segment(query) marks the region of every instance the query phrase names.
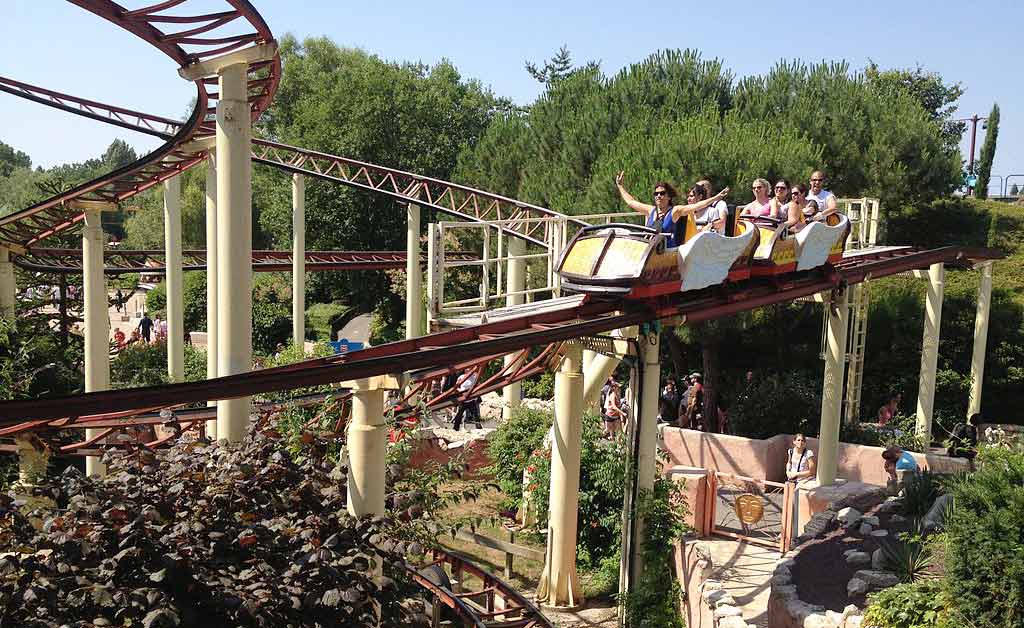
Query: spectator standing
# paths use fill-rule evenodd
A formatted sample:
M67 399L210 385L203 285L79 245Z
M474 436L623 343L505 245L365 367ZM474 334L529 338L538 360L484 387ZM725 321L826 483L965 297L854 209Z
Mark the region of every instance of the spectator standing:
M618 381L612 380L610 389L603 406L602 425L605 438L612 440L621 429L622 421L625 415L625 411L623 407L621 395L621 386Z
M148 313L143 313L143 316L136 329L139 331L144 342L149 343L151 340L151 335L154 324L153 320L149 318Z
M120 313L124 310L125 298L120 288L117 288L115 295L115 310Z
M476 368L468 368L458 379L456 385L460 395L460 401L458 410L455 415L453 429L459 431L465 418L466 422L473 421L476 423L478 429L482 427L480 413L479 398L469 398L468 395L476 385L478 375Z
M118 350L122 349L125 345L126 338L124 332L119 328L114 331L114 339L115 345Z
M979 413L974 413L968 418L966 423L959 423L954 426L951 434L950 445L947 450L948 455L952 457L962 457L968 459L971 470L973 470L973 461L977 454L978 436L977 426L982 422L982 415Z
M898 413L898 407L901 400L901 393L897 393L890 396L886 402L879 408L878 415L878 426L884 426L892 420Z
M158 316L157 320L158 334L158 338L165 340L167 339L168 331L168 323L166 319L160 320Z
M669 422L673 417L673 413L676 413L679 401L679 396L676 391L675 382L673 378L669 378L666 382L660 397L658 422Z
M687 408L687 422L689 429L699 430L703 429L702 426L704 406L704 389L702 383L702 376L698 371L690 375L693 384L689 392Z
M837 202L834 194L823 187L826 180L825 172L817 170L811 174L810 181L810 188L807 199L816 200L819 212L811 218L814 220L820 220L832 214L837 212Z
M792 447L787 451L786 464L786 470L787 482L793 483L791 502L791 525L790 529L791 539L799 535L799 492L802 487L810 482L815 478L816 470L816 462L813 451L806 447L806 438L804 434L798 433L794 435Z

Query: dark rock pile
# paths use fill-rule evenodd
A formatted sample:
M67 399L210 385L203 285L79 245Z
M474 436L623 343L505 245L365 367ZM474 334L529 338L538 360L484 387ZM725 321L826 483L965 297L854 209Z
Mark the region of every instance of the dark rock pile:
M6 495L0 509L0 626L36 627L139 626L146 628L217 626L315 627L427 625L425 601L402 567L407 545L386 537L383 518L355 520L345 512L345 469L324 457L325 443L310 442L304 456L293 461L278 439L255 432L235 447L199 442L181 444L155 455L148 451L110 461L109 477L101 481L90 480L73 468L33 490L57 502L55 510L27 512L25 502Z

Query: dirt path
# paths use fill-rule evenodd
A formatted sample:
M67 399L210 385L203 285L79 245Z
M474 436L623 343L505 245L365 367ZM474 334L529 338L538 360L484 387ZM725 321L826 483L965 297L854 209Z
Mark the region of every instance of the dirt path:
M770 593L769 584L779 553L770 549L734 540L713 538L700 540L711 549L714 568L711 578L722 582L726 590L733 596L742 612L744 620L761 628L766 628L768 624L767 606Z

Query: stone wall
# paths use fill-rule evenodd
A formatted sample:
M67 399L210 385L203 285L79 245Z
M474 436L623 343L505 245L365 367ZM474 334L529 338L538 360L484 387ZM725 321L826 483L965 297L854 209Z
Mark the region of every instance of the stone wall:
M785 456L792 440L792 435L781 434L763 440L662 426L660 444L674 465L700 468L777 482L785 480ZM856 444L840 443L837 452L837 477L852 481L884 486L887 480L881 456L883 448ZM921 467L941 474L968 470L968 460L931 453L925 454L912 452ZM808 438L807 446L817 453L820 447L816 438Z
M743 620L740 609L731 594L724 590L723 583L716 580L709 579L714 567L710 551L698 540L692 539L676 545L676 568L684 590L681 612L688 628L756 628Z

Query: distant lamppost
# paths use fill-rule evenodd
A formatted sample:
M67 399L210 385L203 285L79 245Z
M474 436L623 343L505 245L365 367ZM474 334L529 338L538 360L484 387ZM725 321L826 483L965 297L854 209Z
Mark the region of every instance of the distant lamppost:
M971 122L972 126L971 130L970 151L968 170L968 194L973 195L975 186L977 179L974 175L974 161L976 141L977 125L979 121L983 121L989 119L986 117L982 117L975 114L968 118L957 119L956 121Z

